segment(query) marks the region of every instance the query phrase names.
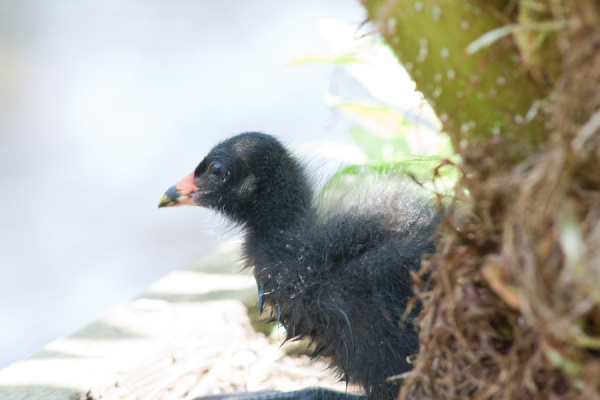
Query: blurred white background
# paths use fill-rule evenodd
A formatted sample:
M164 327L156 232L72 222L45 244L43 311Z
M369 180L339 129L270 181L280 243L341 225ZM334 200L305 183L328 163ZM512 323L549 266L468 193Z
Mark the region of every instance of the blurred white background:
M51 340L69 334L97 318L111 306L141 294L147 286L170 271L187 266L224 240L214 229L217 220L206 210L191 208L157 210L158 199L169 186L193 169L215 142L244 130L258 130L279 135L286 143L297 144L322 140L351 142L347 129L352 123L324 105L323 98L329 91L343 98L365 90L341 68L319 63L289 66L292 59L328 51L317 29L320 18L333 17L359 25L366 17L358 2L339 0L309 0L301 2L224 0L0 0L0 368L31 354Z

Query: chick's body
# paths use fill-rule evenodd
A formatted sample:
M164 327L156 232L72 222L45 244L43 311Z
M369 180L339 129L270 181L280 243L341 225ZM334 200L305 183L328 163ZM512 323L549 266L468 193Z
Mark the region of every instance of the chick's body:
M368 399L381 400L394 398L398 387L385 381L387 377L411 370L408 357L418 352L417 332L409 321L401 321L412 292L410 271L419 269L422 255L434 251L433 237L437 221L437 214L424 198L407 184L398 184L391 190L368 192L357 201L351 196L341 196L339 202L325 211L319 206L302 165L272 136L258 133L246 133L234 137L216 146L200 164L192 176L185 178L163 198L161 205L196 204L213 208L243 226L243 254L246 267L253 268L259 291L259 308L270 307L273 318L286 328L288 339L301 337L311 340L315 347L315 355L328 357L334 370L344 379L362 386Z

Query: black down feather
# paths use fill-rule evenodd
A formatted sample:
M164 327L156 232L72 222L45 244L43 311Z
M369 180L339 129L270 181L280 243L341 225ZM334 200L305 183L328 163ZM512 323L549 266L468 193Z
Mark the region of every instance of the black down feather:
M371 189L358 188L352 193L346 193L324 208L322 197L315 196L304 168L273 136L251 132L235 136L215 146L191 175L169 190L161 201L161 206L195 204L211 208L243 227L243 255L246 268L253 268L259 291L259 308L270 306L273 319L283 325L287 332L287 339L308 338L315 344L315 356L327 357L340 377L362 386L368 399L379 400L394 399L399 387L384 380L388 377L411 370L409 357L418 353L418 334L411 322L419 311L416 307L405 321L401 321L409 300L413 296L410 271L419 269L423 254L434 252L434 234L439 218L429 201L412 182L373 185ZM312 391L296 398L311 398Z

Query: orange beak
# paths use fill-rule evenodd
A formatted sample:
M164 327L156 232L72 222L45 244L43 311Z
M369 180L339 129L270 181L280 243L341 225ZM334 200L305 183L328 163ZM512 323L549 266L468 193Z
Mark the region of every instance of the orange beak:
M185 205L201 205L193 200L193 194L201 190L194 183L194 173L192 173L183 178L174 185L169 188L161 198L159 202L159 207L167 207Z

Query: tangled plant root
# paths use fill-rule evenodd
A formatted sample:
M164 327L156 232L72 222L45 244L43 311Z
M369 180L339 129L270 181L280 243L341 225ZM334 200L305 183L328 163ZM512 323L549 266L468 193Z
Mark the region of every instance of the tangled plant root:
M567 399L600 398L600 2L589 0L540 2L550 4L546 15L567 23L552 38L559 55L553 54L552 71L544 71L544 65L532 65L534 77L552 76L552 90L544 110L547 121L544 144L534 149L518 162L506 163L506 155L514 144L501 136L472 143L461 149L464 176L456 192L469 194L457 199L470 205L474 215L457 218L449 212L441 229L441 241L437 253L426 261L423 273L430 270L434 283L431 290L422 290L417 279L416 292L425 306L421 316L420 353L400 392L401 399Z

